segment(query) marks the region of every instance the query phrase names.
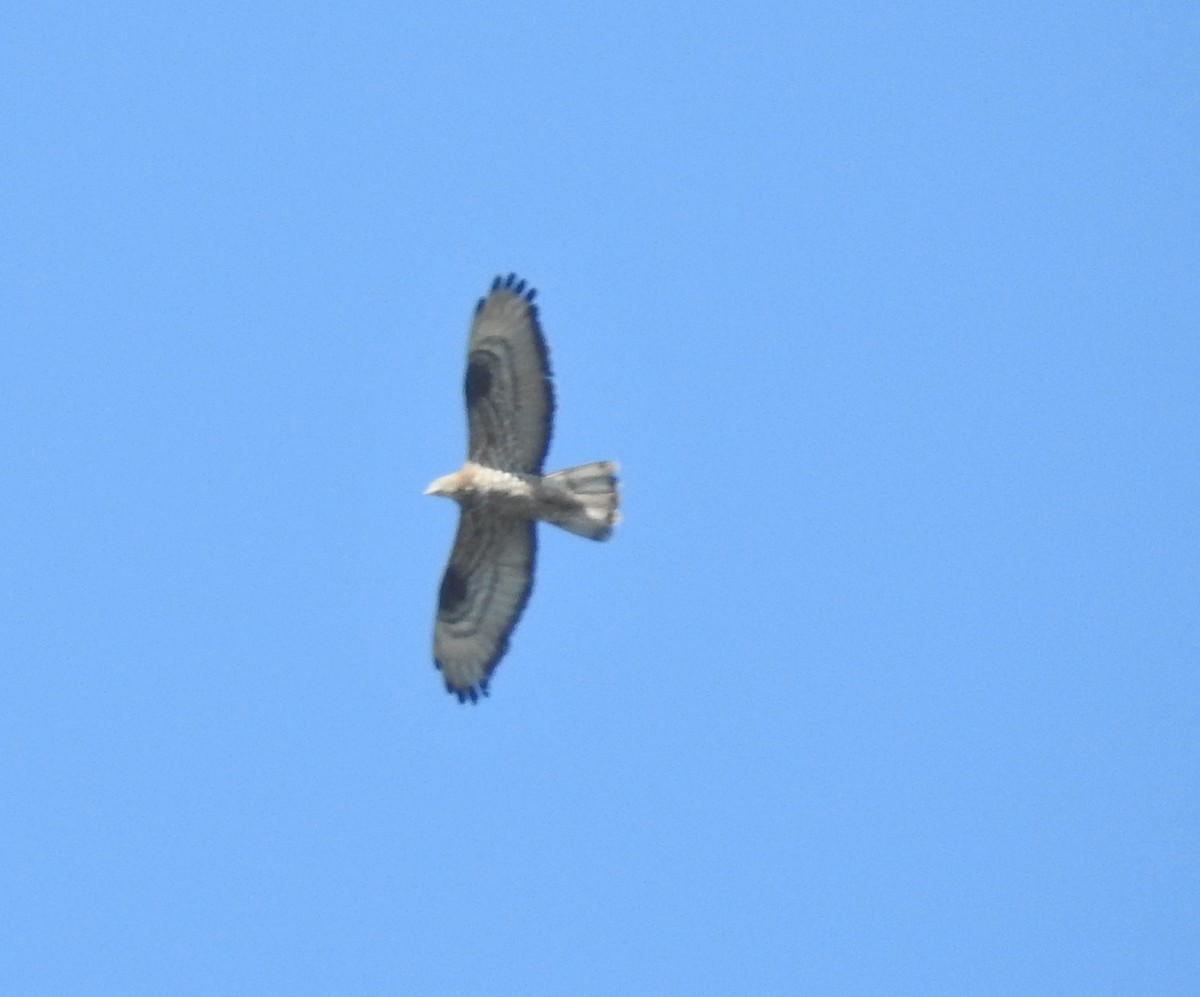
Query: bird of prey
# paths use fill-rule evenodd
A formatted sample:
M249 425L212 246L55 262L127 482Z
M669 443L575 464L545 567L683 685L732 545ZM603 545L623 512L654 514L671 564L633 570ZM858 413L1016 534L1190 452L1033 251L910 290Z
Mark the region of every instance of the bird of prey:
M546 346L538 321L534 290L511 274L494 279L489 293L478 302L470 329L464 389L468 424L468 455L460 470L434 480L425 493L453 498L460 506L460 518L449 561L440 586L434 632L434 658L447 690L463 702L487 695L490 676L507 650L509 638L526 604L532 587L536 546L535 522L545 521L592 540L607 540L618 519L618 497L615 462L594 462L543 476L543 465L551 436L554 396Z

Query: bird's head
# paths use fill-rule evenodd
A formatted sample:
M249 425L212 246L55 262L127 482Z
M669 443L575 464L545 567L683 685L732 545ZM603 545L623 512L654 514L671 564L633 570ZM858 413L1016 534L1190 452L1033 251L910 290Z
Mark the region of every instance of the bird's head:
M457 471L450 474L442 476L434 480L427 488L423 494L427 495L441 496L457 500L462 493L464 485L461 472Z

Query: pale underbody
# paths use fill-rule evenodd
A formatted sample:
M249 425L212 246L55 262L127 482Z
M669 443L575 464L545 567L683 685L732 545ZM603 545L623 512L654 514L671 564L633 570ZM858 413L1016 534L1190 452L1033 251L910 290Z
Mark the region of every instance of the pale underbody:
M615 493L608 478L601 492L580 491L577 475L581 470L595 468L607 475L616 470L616 465L606 462L544 476L508 472L467 461L460 470L436 479L427 489L426 494L452 498L464 508L485 508L499 515L548 522L593 539L605 539L617 519Z
M553 513L560 508L564 514L577 506L569 491L539 476L518 474L487 467L467 460L460 470L436 479L427 489L425 494L449 497L462 504L485 504L497 513L534 520L541 518L554 523Z

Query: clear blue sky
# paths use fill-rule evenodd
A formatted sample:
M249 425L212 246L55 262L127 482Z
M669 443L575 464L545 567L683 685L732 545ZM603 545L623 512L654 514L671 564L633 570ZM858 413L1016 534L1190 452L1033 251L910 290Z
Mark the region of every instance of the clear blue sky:
M0 992L7 994L1191 994L1200 990L1200 21L1195 3L620 5L442 3L6 5L0 16L3 150L0 176ZM434 597L456 521L453 505L420 493L464 457L461 385L468 315L494 274L512 269L538 286L561 401L551 466L614 457L623 467L625 523L605 546L544 529L535 595L485 703L466 708L444 693L430 656Z

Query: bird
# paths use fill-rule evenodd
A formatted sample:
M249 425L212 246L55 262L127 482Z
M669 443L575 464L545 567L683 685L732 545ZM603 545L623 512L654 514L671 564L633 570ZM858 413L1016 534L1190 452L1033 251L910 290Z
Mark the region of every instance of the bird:
M491 676L508 649L510 637L527 603L533 583L537 542L536 525L540 520L596 542L608 539L619 519L618 465L613 461L593 462L548 474L542 472L552 432L555 396L547 349L534 300L537 291L512 273L494 278L489 292L478 301L470 326L464 388L468 429L467 459L459 470L433 480L424 494L451 498L460 505L457 531L438 592L432 652L446 689L462 703L488 695Z

